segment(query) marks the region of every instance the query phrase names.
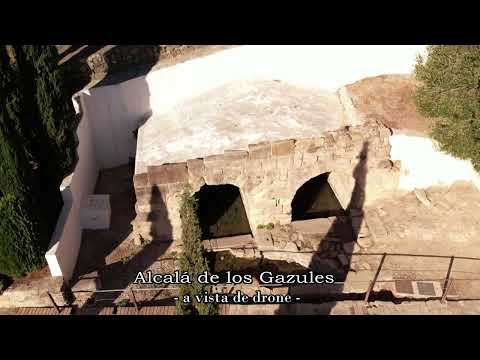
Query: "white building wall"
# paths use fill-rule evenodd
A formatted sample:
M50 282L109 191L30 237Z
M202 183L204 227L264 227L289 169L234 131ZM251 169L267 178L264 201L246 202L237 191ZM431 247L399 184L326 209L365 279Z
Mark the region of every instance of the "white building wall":
M73 173L65 179L61 186L61 190L64 204L51 241L50 247L45 256L52 276L63 276L66 281L70 279L73 273L76 263L81 243L81 237L82 231L80 214L83 202L86 197L94 192L97 177L99 168L96 157L96 149L91 127L90 120L85 112L83 112L84 106L83 100L80 96L80 110L75 103L77 111L82 111L82 117L77 130L77 136L79 143L77 148L78 160Z
M133 133L140 125L140 121L150 115L150 95L146 81L144 76L114 85L94 88L83 92L81 96L85 104L85 111L92 120L91 124L99 166L103 168L110 168L125 164L135 156L136 140Z
M391 151L391 160L401 160L401 169L399 186L399 190L403 190L410 191L416 188L426 188L439 185L448 186L457 181L472 181L480 191L480 176L475 170L470 160L461 160L439 150L436 142L430 138L413 136L402 134L395 134L390 137Z

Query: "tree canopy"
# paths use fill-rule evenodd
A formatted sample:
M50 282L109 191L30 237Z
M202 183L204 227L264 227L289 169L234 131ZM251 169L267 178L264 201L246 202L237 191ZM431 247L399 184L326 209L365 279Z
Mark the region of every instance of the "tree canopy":
M415 101L421 113L426 116L440 118L432 130L432 137L439 142L441 149L463 159L471 159L476 169L480 171L480 45L435 45L428 47L428 56L424 59L419 57L415 69L415 76L421 83L415 94Z
M57 65L59 57L54 45L36 45L8 46L2 45L0 49L0 173L0 273L17 276L40 267L44 262L43 255L47 248L63 203L59 189L62 179L72 170L76 160L76 149L75 132L77 124L70 95L64 85L63 75Z

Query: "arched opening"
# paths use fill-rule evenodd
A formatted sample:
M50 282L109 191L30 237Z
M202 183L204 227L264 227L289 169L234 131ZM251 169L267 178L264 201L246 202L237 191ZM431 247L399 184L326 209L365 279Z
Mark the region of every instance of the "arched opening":
M224 185L205 185L195 194L198 204L198 208L197 212L202 232L202 239L210 239L240 235L251 234L251 231L247 216L240 192L238 187L228 184Z
M328 182L328 177L330 173L324 173L309 180L298 189L292 201L292 221L320 218L343 215L344 211Z

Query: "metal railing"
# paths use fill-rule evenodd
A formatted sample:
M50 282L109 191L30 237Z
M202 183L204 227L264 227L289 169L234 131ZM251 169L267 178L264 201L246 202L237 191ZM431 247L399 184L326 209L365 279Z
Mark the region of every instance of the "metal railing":
M368 283L363 303L368 304L376 284L393 282L405 280L418 282L435 281L443 282L441 296L434 296L428 298L430 299L438 299L444 304L447 300L448 293L454 280L461 281L480 281L480 278L467 278L463 279L457 278L452 278L452 271L455 260L473 260L478 261L480 258L456 256L434 255L393 253L352 253L348 256L381 256L379 264L371 281L354 280L350 283ZM383 280L378 279L380 275L387 257L422 257L429 258L450 259L445 277L426 279L405 279ZM73 293L121 293L128 292L129 297L138 312L140 307L134 292L145 292L154 291L158 292L165 291L178 291L179 287L160 287L138 288L129 287L124 289L85 290L74 291ZM304 253L320 253L316 250L299 252L279 250L264 250L259 252L262 257L264 252L281 252ZM47 291L48 297L59 314L61 311L60 307L55 301L51 293ZM234 284L215 284L215 288L233 288ZM264 287L281 287L289 284L277 284L275 285L259 284ZM397 270L398 271L416 271L411 269ZM439 272L442 270L422 270L429 271ZM335 284L345 284L345 282L335 282Z

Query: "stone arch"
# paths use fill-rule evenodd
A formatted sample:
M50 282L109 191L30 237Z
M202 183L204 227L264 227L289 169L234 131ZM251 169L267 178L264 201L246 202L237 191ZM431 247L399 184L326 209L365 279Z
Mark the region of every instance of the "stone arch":
M198 203L198 207L197 211L202 231L202 239L208 239L248 234L252 233L242 194L239 187L231 184L226 184L212 185L204 184L194 195Z
M332 188L328 180L331 172L326 172L311 178L300 186L293 197L291 204L291 221L306 220L316 218L328 217L342 215L344 214L344 209Z

